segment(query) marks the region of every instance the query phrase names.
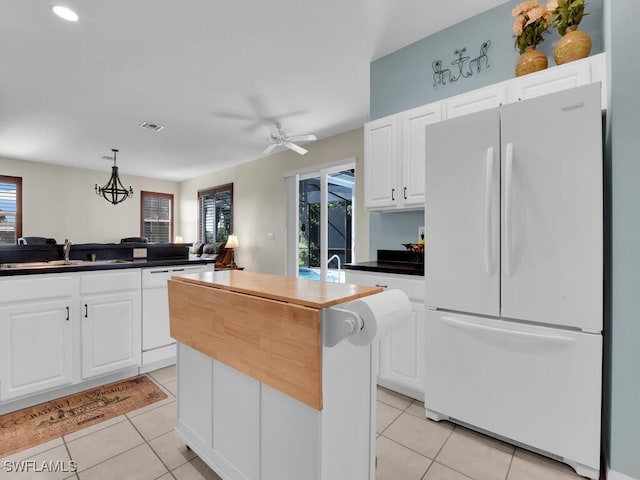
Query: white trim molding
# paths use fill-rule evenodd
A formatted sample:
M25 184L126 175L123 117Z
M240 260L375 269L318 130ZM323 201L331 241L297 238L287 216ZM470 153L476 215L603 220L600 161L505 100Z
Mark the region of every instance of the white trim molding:
M607 480L640 480L640 479L635 478L622 473L618 472L607 467L607 472L606 476Z

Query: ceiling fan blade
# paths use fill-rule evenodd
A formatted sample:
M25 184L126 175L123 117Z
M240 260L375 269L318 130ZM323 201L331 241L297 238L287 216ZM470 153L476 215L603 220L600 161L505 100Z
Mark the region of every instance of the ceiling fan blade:
M295 144L288 141L283 143L283 147L284 146L292 150L301 155L305 154L309 151Z
M316 136L312 134L309 134L305 135L298 135L287 137L291 141L313 141L318 140Z
M266 147L264 151L263 150L262 155L266 155L270 153L278 147L279 145L275 143L273 143Z

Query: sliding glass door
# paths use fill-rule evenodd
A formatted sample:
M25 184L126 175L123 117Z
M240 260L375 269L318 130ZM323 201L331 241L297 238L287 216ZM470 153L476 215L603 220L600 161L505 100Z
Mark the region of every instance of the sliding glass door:
M352 261L353 247L354 164L345 164L303 174L296 175L297 187L290 190L290 202L294 189L297 203L296 222L289 222L290 227L296 228L297 236L294 240L290 235L289 250L295 242L297 270L293 272L288 268L290 275L294 273L300 278L344 283L343 265Z

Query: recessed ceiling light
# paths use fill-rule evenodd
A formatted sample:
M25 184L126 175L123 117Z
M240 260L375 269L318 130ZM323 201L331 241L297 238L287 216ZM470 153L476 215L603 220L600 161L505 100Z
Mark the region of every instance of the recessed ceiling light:
M56 15L65 20L74 22L78 21L79 17L75 12L68 8L63 6L53 6L53 11Z

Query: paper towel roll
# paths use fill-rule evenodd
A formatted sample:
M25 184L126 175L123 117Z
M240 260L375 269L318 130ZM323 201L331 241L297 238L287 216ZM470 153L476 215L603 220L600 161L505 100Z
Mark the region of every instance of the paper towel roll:
M403 291L396 289L392 289L384 292L362 298L348 303L344 308L357 314L362 318L364 325L360 331L347 337L352 344L358 346L365 346L369 344L377 337L382 337L403 326L411 317L412 313L409 299Z

